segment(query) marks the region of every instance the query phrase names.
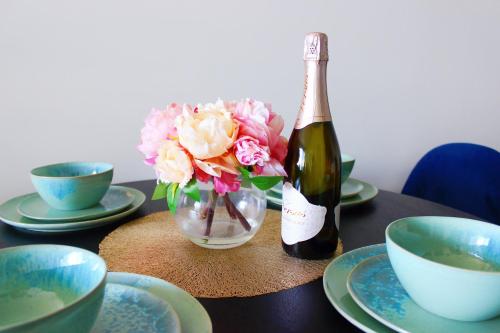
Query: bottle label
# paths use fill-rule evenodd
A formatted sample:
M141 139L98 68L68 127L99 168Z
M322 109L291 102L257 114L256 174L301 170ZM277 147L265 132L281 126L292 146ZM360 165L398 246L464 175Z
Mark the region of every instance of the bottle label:
M282 218L281 233L284 244L290 245L310 239L317 235L323 227L327 211L327 207L312 204L307 201L307 199L288 182L286 182L283 187L283 195Z

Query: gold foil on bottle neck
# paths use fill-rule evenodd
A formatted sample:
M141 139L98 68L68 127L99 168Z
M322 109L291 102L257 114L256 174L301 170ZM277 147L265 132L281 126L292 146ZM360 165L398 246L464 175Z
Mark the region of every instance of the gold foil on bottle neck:
M327 91L327 86L326 69L328 60L327 37L324 33L310 33L306 35L305 42L304 58L305 62L305 68L304 93L298 116L295 125L295 129L300 129L317 122L328 122L332 120L330 112Z
M326 34L318 32L312 32L305 35L304 48L304 60L318 61L323 60L328 60L328 38Z
M328 107L326 109L325 106L324 101L319 101L315 103L307 103L309 105L304 105L307 104L303 102L300 109L299 114L296 120L294 127L296 129L301 129L313 123L328 122L332 121L331 113Z

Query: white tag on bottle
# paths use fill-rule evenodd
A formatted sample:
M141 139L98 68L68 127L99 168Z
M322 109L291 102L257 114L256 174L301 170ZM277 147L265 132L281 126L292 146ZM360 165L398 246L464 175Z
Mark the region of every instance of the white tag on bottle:
M285 244L290 245L313 238L314 236L318 234L323 227L327 211L326 207L317 205L310 204L304 196L291 185L292 184L288 182L284 184L282 194L283 192L282 219L281 232L282 238Z

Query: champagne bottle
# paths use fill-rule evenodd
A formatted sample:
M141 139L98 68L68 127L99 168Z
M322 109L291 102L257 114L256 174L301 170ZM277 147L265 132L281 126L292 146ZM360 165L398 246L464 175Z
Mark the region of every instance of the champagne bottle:
M341 194L341 154L331 118L327 93L326 72L328 59L327 36L322 33L308 33L305 38L304 60L305 64L305 84L303 98L296 122L288 144L288 152L285 162L285 170L288 176L284 178L283 193L282 222L281 230L282 244L286 253L292 256L305 259L323 259L332 257L338 245L339 206Z

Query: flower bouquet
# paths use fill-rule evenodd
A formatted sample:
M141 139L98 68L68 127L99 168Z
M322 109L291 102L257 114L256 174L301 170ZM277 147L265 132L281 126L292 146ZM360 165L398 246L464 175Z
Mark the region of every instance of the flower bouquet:
M227 102L219 100L214 103L199 104L194 107L190 105L172 103L164 110L153 109L145 121L145 125L141 131L141 144L137 147L145 156L145 163L153 167L157 176L157 185L153 194L152 200L166 199L170 211L176 215L176 221L187 236L197 244L208 247L222 248L240 245L252 237L260 226L264 217L266 204L264 191L279 183L286 174L282 166L287 152L287 139L281 135L284 124L283 119L271 110L271 105L250 99L246 99L238 102ZM222 226L213 230L214 220ZM222 238L238 238L233 243ZM215 240L215 246L209 246L211 238ZM181 208L185 210L181 213L177 212ZM240 224L237 229L235 222Z

